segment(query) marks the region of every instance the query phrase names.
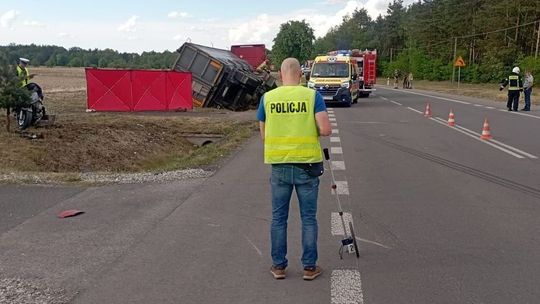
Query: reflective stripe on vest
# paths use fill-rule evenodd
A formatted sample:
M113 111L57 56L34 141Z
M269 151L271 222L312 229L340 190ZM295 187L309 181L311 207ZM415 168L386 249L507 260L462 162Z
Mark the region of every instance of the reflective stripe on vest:
M313 163L322 161L322 155L315 118L315 91L311 89L300 86L283 86L268 92L264 96L264 107L266 116L265 125L264 160L266 164L293 163Z
M17 66L17 75L19 79L21 82L21 87L23 87L27 85L28 83L28 78L29 72L27 68L25 66L24 71L18 64Z
M508 91L509 90L518 90L520 89L519 84L519 76L515 75L511 75L508 77L509 83Z

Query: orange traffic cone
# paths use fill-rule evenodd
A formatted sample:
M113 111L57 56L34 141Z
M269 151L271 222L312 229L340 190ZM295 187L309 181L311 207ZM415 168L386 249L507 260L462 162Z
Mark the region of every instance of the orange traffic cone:
M489 125L488 120L486 117L483 126L481 137L481 139L487 140L492 139L491 132L490 134L490 129Z
M455 125L455 119L454 114L451 108L449 115L448 122L448 126L454 127Z
M431 110L429 102L428 104L427 102L424 114L424 116L430 118L428 117L432 117L432 113Z

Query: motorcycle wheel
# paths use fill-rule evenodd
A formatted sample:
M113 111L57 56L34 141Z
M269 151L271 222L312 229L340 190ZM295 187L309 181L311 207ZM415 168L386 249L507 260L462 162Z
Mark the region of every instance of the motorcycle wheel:
M24 110L19 110L17 113L17 120L18 126L20 130L24 130L30 126L32 119L32 114L30 111Z

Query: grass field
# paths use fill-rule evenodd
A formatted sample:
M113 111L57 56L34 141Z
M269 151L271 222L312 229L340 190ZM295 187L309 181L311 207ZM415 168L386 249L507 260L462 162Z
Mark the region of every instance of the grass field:
M30 72L38 74L33 80L42 86L45 96L45 105L50 113L56 115L56 122L53 127L41 128L32 128L28 131L44 135L43 139L31 140L20 137L12 120L12 132L8 133L5 129L5 119L0 120L0 158L2 162L0 169L1 173L24 172L55 172L66 173L89 172L127 172L156 171L213 166L239 146L256 131L255 115L252 111L240 113L214 109L196 109L190 112L158 113L86 113L86 84L83 68L32 68ZM188 139L187 134L194 133L223 135L223 140L201 147Z

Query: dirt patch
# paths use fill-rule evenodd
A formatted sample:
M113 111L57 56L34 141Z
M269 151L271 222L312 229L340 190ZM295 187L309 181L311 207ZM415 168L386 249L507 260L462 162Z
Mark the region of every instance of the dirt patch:
M31 140L21 137L18 132L6 133L5 128L5 119L0 119L0 158L3 162L0 172L57 172L64 173L97 172L132 172L170 170L206 167L214 165L239 146L257 130L254 111L240 112L212 109L197 109L188 112L112 113L86 113L86 91L80 87L84 82L84 70L64 68L33 68L32 72L40 74L35 80L44 88L45 98L45 105L50 113L56 115L56 122L54 126L46 128L32 128L28 131L42 135L42 139ZM203 147L194 143L186 134L220 134L221 140ZM16 127L13 120L12 128Z

